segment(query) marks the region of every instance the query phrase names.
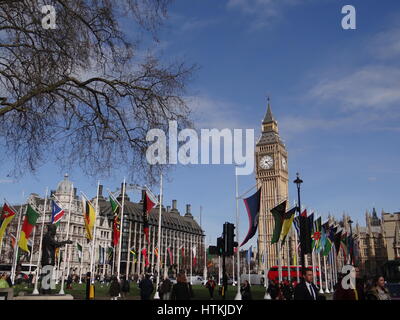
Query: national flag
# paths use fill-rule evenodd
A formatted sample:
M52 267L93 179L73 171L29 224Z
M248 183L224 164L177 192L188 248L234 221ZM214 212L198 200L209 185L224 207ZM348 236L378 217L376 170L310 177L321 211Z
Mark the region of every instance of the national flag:
M120 222L119 211L119 207L116 201L110 196L109 199L111 207L113 214L113 238L112 243L115 248L118 245L120 237Z
M275 224L273 234L271 241L271 244L277 243L279 240L283 225L283 223L286 211L286 206L287 202L286 200L271 210L271 212L274 218Z
M340 227L338 227L336 232L334 236L334 242L336 253L336 255L338 255L340 251L340 246L341 240L343 229Z
M149 264L149 262L147 254L147 249L145 248L143 248L141 252L144 258L145 262L145 266L146 268Z
M83 195L82 197L82 203L83 213L86 231L86 238L89 240L93 240L93 230L95 223L96 217L96 213L94 208L90 202Z
M342 248L345 263L347 263L347 255L348 251L347 240L347 232L343 232L341 237L340 244L341 250Z
M15 249L16 245L16 236L14 234L10 233L10 239L12 248Z
M300 217L298 216L296 216L293 221L293 225L296 231L298 237L300 237Z
M314 221L313 227L312 238L312 248L317 252L321 251L320 250L321 237L322 225L322 219L323 218L319 217Z
M248 215L249 221L249 227L247 235L240 246L242 246L248 242L255 234L256 233L259 221L260 204L261 194L261 187L256 193L249 197L243 200L245 204Z
M31 206L32 205L28 205L25 217L24 223L23 223L18 244L21 249L27 252L29 252L28 243L28 239L29 239L38 219L39 215Z
M294 220L295 213L297 209L297 207L295 207L286 212L285 214L283 223L282 228L281 235L280 235L282 243L283 244L290 230Z
M108 264L111 265L112 265L113 261L113 257L114 247L108 247L107 255L108 257Z
M151 199L148 192L144 190L143 195L143 230L148 244L149 242L149 232L148 215L153 207L155 206L155 202Z
M193 260L193 264L195 267L197 262L196 251L196 246L194 246L192 248Z
M247 251L246 260L249 265L251 263L252 251L252 246L250 246L250 247Z
M59 207L53 199L52 202L52 210L51 223L54 224L58 225L60 220L61 220L64 215L64 210Z
M137 255L133 248L133 246L130 251L130 252L133 256L133 262L135 262L136 264L137 260Z
M168 247L167 250L168 254L167 265L170 266L174 264L173 255L170 247Z
M311 232L312 222L310 225L310 221L313 221L313 216L310 220L307 216L307 210L305 210L301 213L300 218L300 238L301 250L302 254L309 254L312 252L311 243Z
M16 214L6 203L4 203L1 216L2 224L1 222L0 233L0 243L2 243L5 231L7 227L10 223Z
M78 259L80 263L82 259L82 247L78 242L77 244L77 249Z
M99 264L103 264L105 263L104 254L103 248L99 245Z

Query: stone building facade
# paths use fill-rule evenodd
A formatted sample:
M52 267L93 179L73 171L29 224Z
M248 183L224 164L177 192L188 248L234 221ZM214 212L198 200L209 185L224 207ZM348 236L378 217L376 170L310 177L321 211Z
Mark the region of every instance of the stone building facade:
M27 263L31 261L34 266L38 263L40 238L44 211L44 234L47 229L46 225L51 224L51 199L55 199L57 204L66 212L58 227L56 238L60 241L67 239L73 240L73 244L62 248L60 258L65 261L69 254L69 269L67 273L78 274L84 274L89 271L92 243L87 241L82 206L81 196L77 196L77 190L69 179L68 175L65 175L64 180L60 182L55 190L50 192L51 196L46 200L35 194L30 194L28 201L40 215L31 238L33 249L32 261L27 254L21 257L21 263ZM169 246L174 263L167 271L176 273L178 269L189 272L190 268L190 259L193 259L196 252L196 265L191 264L193 273L202 273L204 261L204 233L192 215L190 205L186 205L186 213L182 216L177 207L177 201L173 200L172 207L162 208L162 238L160 254L161 263L165 264ZM157 256L154 249L157 247L159 206L154 207L149 215L150 243L145 243L143 230L142 209L142 203L131 202L129 196L125 194L124 213L124 220L122 225L121 274L127 272L126 267L129 261L129 274L149 272L156 272ZM119 245L115 249L115 254L112 254L113 216L110 203L103 193L103 186L100 185L98 202L99 210L96 221L96 229L94 257L95 273L100 274L109 274L117 272L118 251ZM13 251L11 237L17 235L18 214L7 229L7 233L4 238L0 254L0 264L11 264L13 260ZM145 261L140 253L143 248L147 249L150 265L145 270ZM79 261L77 242L83 247L83 260ZM24 215L26 205L13 207ZM135 252L137 256L135 261L133 254L128 255L128 247L130 252ZM104 259L100 260L100 251L104 252ZM89 200L96 206L97 198ZM122 196L120 193L116 200L121 200ZM69 233L67 238L68 221L69 219ZM64 268L62 260L60 270Z

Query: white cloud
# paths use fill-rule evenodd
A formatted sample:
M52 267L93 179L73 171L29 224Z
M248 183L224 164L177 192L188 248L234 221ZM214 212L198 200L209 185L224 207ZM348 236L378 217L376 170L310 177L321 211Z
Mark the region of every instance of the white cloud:
M228 0L227 4L227 8L231 10L239 10L244 14L253 16L250 22L251 29L259 29L269 25L277 19L281 18L285 7L303 4L315 0Z
M204 96L194 96L192 97L187 97L187 102L193 113L193 117L198 128L212 128L221 129L226 128L230 129L239 128L254 128L254 123L244 121L241 115L239 106L231 102L211 98Z
M370 42L370 51L373 56L377 58L386 60L387 59L396 58L400 57L400 27L395 28L378 33Z
M310 92L311 98L323 100L337 101L339 103L338 107L342 110L353 111L359 109L368 109L381 110L396 106L400 103L400 68L381 65L369 65L353 71L335 79L324 79L312 88Z

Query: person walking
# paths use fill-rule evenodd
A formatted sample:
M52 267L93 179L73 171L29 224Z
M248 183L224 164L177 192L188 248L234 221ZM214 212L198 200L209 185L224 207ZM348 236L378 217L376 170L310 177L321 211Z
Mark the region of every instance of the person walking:
M140 281L139 286L140 290L141 300L150 300L150 297L153 291L154 291L154 287L152 282L150 279L150 275L148 274L146 274L144 279Z
M302 281L296 286L294 294L294 300L323 300L323 298L319 297L318 290L314 283L312 283L313 277L313 272L311 269L307 268L303 271L303 281Z
M383 276L379 275L373 279L372 287L368 290L367 295L367 300L391 300L390 294L388 290L385 286L385 281Z
M214 281L212 277L209 277L209 278L206 284L206 288L208 289L210 296L210 300L211 300L215 299L213 298L214 290L216 286L216 282Z
M277 284L277 283L272 280L270 280L269 283L267 290L267 292L271 298L271 300L277 300L277 299L279 295L279 288Z
M121 295L123 299L126 299L129 294L130 290L130 284L128 280L127 281L125 277L123 277L121 283Z
M168 277L166 277L162 282L159 289L160 297L163 300L170 300L172 285L172 283Z
M120 294L121 289L118 280L119 279L115 276L113 276L111 282L109 290L109 295L110 293L111 300L117 300L117 299Z
M180 273L177 278L177 283L173 286L171 294L171 300L189 300L193 298L193 290L191 284L187 282L187 280L185 274L181 273Z
M242 300L252 300L252 296L249 282L246 280L245 280L242 285L240 289L241 294L242 296Z

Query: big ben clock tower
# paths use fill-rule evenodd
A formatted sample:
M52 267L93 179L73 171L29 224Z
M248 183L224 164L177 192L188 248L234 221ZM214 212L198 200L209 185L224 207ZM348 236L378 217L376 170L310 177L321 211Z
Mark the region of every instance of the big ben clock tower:
M257 187L262 189L258 231L259 266L259 270L265 270L277 264L278 258L276 245L270 245L274 227L274 220L270 210L283 201L288 199L288 156L286 148L279 135L278 124L272 113L270 104L268 98L268 107L267 112L262 123L262 133L256 145L255 155L256 167L256 175Z

